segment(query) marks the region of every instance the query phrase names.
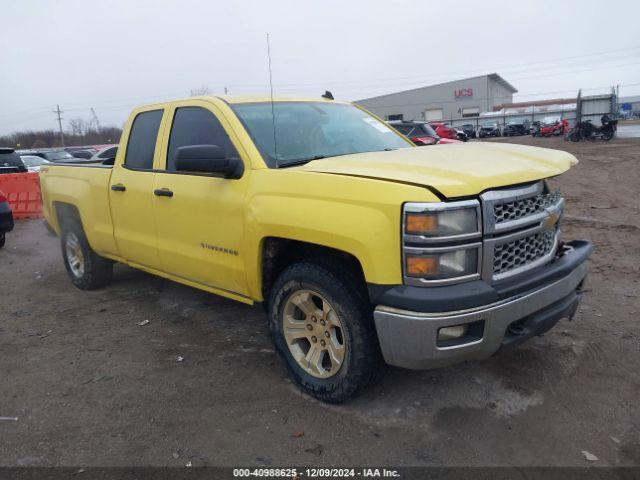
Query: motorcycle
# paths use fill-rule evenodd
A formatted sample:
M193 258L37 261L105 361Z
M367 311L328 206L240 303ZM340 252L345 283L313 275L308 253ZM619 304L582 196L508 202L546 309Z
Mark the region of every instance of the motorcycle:
M600 138L605 141L611 140L614 136L617 129L618 120L612 120L606 115L601 116L601 126L597 127L589 120L583 122L579 122L568 134L568 138L573 142L578 142L582 139L593 140Z

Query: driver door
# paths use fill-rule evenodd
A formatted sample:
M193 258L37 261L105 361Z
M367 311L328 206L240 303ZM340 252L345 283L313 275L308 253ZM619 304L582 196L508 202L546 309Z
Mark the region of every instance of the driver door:
M228 179L210 174L178 171L175 165L176 150L180 147L191 145L217 145L224 148L228 156L238 156L234 140L229 134L230 128L223 115L210 102L191 100L175 103L171 110L160 158L160 168L155 176L153 192L171 192L153 196L153 210L158 232L158 248L163 270L186 280L243 295L248 294L244 264L243 236L244 232L244 216L243 201L247 186L247 172L239 179Z

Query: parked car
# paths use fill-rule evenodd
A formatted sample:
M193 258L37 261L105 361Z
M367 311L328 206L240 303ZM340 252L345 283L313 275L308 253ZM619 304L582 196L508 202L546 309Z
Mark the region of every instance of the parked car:
M472 124L465 124L460 127L461 130L464 131L468 138L475 139L477 136L476 129L474 125Z
M456 129L456 133L457 139L463 142L467 142L469 138L465 131L461 129Z
M36 171L36 172L40 171L40 167L43 165L50 164L51 162L39 156L33 155L19 155L29 171Z
M93 150L77 150L73 152L71 152L74 157L76 158L87 159L87 160L91 158L95 153L95 151Z
M29 150L21 151L19 155L27 155L38 156L50 162L55 163L74 163L83 162L85 159L80 159L75 157L68 152L62 149L43 149L41 150Z
M425 122L413 121L405 121L399 120L397 121L389 121L388 124L410 139L415 144L419 146L429 145L433 145L437 143L441 140L440 138L429 124Z
M456 129L455 129L448 125L444 123L440 122L430 122L429 124L435 131L439 137L457 140L458 138Z
M118 148L117 144L112 146L109 146L102 149L92 156L90 160L93 162L103 162L115 159L117 152Z
M486 123L481 125L478 131L478 138L491 137L500 137L500 126L496 123Z
M91 147L87 147L81 146L83 147L66 147L62 149L70 153L74 158L89 159L98 151Z
M510 121L504 126L503 131L503 136L528 135L530 132L530 121L525 119L526 120L514 120Z
M433 145L435 144L442 145L456 143L461 143L460 141L447 138L442 138L437 135L433 129L427 122L415 121L389 121L387 123L406 136L417 146Z
M419 148L376 117L348 102L263 97L259 99L202 97L137 107L130 115L114 167L51 165L40 173L45 220L60 237L62 258L72 284L87 291L110 282L115 261L246 304L265 303L274 346L295 384L303 391L325 402L340 402L363 390L380 370L380 357L390 364L411 369L426 369L490 357L549 330L562 318L573 317L579 305L592 247L588 241L565 241L558 226L566 200L546 183L578 163L571 153L520 145L466 144L451 148ZM272 129L274 111L278 118L277 130Z
M21 159L20 155L12 148L0 148L0 173L15 173L26 172L27 168L24 163Z
M5 194L0 190L0 248L4 247L6 239L6 233L10 232L14 228L13 216L12 211L7 198Z

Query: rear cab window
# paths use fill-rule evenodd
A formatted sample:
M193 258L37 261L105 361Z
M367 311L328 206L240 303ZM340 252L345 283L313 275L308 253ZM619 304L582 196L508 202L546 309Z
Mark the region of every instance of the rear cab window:
M135 170L149 170L153 169L154 154L159 130L164 110L158 109L139 113L134 119L129 136L125 156L124 167Z

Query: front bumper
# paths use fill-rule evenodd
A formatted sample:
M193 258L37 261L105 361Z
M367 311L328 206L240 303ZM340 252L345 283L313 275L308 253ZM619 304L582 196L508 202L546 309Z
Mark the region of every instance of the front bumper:
M581 296L580 290L587 273L586 261L593 248L588 242L574 242L575 246L562 257L528 274L525 284L520 280L496 289L487 285L484 291L471 292L473 301L466 297L462 303L464 309L450 310L451 306L459 306L454 297L444 294L450 306L448 311L441 309L442 302L433 302L433 310L428 309L429 300L418 302L409 294L408 305L420 307L409 311L400 307L398 295L393 296L387 292L379 296L394 299L394 306L379 305L374 312L375 323L382 352L386 362L391 365L412 369L426 369L440 367L464 361L490 357L499 350L518 345L530 337L541 334L553 327L561 318L572 317L576 310ZM438 341L438 333L441 328L467 324L467 333L462 339ZM450 287L415 287L423 290L446 289L457 292L464 288L465 283ZM465 306L485 297L492 300L481 305ZM443 293L436 292L439 301ZM469 283L467 288L473 288Z

